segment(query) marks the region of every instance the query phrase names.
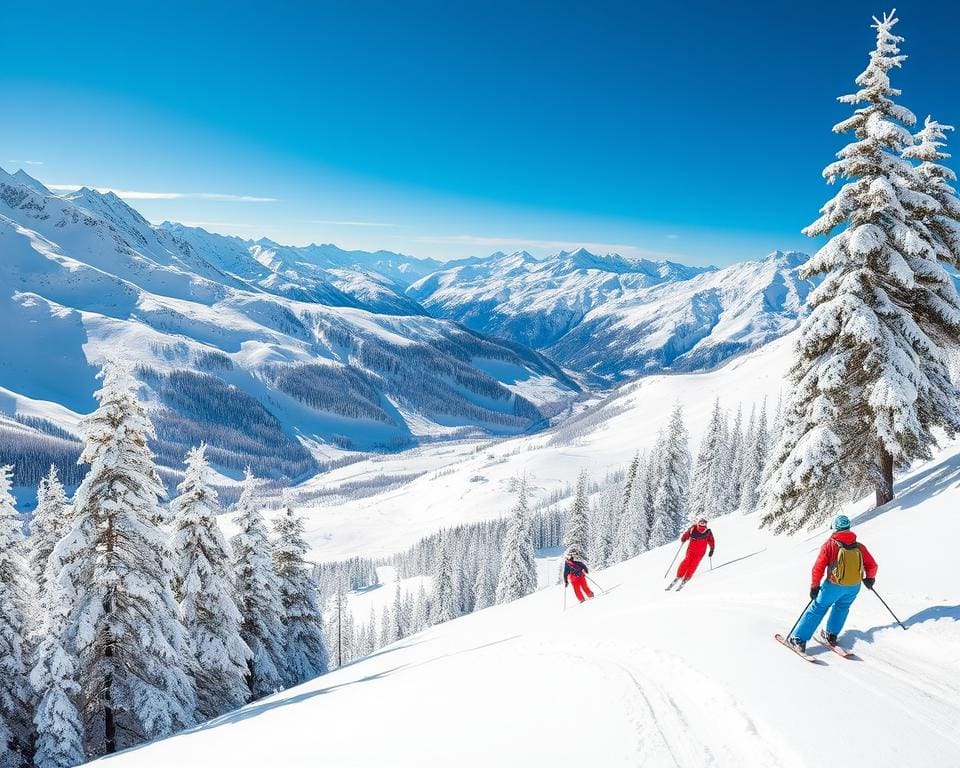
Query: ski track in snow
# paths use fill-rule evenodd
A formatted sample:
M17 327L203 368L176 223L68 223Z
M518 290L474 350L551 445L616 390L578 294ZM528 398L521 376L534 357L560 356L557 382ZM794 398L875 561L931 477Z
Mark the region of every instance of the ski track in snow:
M783 756L738 702L704 675L675 655L643 646L602 643L585 647L582 653L554 652L577 659L579 664L595 668L598 675L624 691L617 702L637 732L631 765L674 766L678 768L721 768L747 765L757 768L783 768L802 765L796 758Z

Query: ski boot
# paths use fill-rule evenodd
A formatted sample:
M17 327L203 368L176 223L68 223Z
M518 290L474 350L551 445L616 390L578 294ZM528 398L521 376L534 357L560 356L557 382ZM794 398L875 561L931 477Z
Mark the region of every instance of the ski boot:
M786 641L790 646L804 654L806 653L806 642L799 639L795 637L791 637Z
M665 589L665 591L669 591L680 581L680 577L676 577Z

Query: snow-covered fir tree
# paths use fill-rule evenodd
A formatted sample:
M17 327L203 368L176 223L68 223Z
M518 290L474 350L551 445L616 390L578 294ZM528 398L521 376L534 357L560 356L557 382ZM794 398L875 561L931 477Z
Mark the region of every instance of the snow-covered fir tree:
M749 432L749 440L744 446L741 469L741 492L739 506L745 514L752 512L756 509L759 489L762 483L769 453L766 411L766 400L764 399L755 423L752 414Z
M598 500L591 508L591 528L593 536L589 553L590 564L597 569L605 568L613 562L614 548L616 538L619 507L619 489L612 485L607 487L602 491Z
M230 550L217 522L218 497L210 482L210 469L206 459L206 446L202 444L187 453L185 478L178 486L178 495L171 503L173 522L172 548L174 556L173 588L189 638L194 657L193 674L199 719L209 719L244 704L251 697L246 678L251 652L240 636L241 615L234 600L234 587Z
M915 170L915 189L936 201L938 208L934 210L922 210L918 212L933 238L939 260L960 268L960 202L951 183L956 181L955 173L939 161L950 159L950 154L945 151L947 131L954 131L953 126L943 125L927 116L923 128L915 135L916 143L905 147L901 154L904 159L920 161Z
M77 591L81 586L73 582L73 571L60 560L65 544L54 548L47 560L43 581L46 586L46 599L44 607L43 628L34 656L30 682L36 697L34 720L36 735L34 762L36 768L69 768L85 761L84 725L76 703L81 689L76 679L77 662L69 634L73 609L77 601Z
M430 599L423 584L421 583L414 606L414 626L418 632L430 626L431 617L431 604Z
M683 421L682 408L678 402L673 407L666 431L655 454L658 460L657 484L653 505L655 518L650 537L650 547L659 546L674 539L685 527L687 518L687 503L690 480L690 467L691 461L688 432Z
M726 507L725 486L727 478L724 476L726 455L724 435L725 419L718 400L716 399L705 433L701 441L692 475L689 499L689 514L691 519L703 516L710 518L724 514L730 510Z
M488 553L487 558L482 558L478 565L473 591L474 591L474 610L481 610L495 604L496 588L496 580L493 575L492 570L492 563L493 553Z
M588 486L589 482L586 470L581 470L578 477L574 500L569 510L566 522L563 544L566 551L574 553L580 557L587 557L591 539L589 525L589 495Z
M537 585L537 576L527 498L527 485L525 477L519 485L518 498L509 518L506 536L504 542L500 570L496 592L496 604L502 604L535 592Z
M395 579L395 587L392 607L390 612L389 643L395 642L403 638L406 634L403 622L403 605L400 578Z
M724 479L723 490L723 507L727 512L739 508L742 491L741 485L742 475L742 455L745 447L744 443L742 417L742 405L738 405L737 411L728 433L724 448L723 475Z
M334 593L330 599L329 616L330 620L326 624L327 628L328 652L330 663L336 667L342 666L349 658L349 642L346 634L347 618L351 611L347 594L347 584L345 578L339 577L336 582ZM371 605L370 626L375 628L376 618ZM376 647L375 634L370 639L370 653Z
M445 622L457 617L457 598L454 592L453 575L453 564L450 550L452 546L452 536L448 531L440 535L434 578L433 594L430 617L432 625Z
M91 466L75 495L71 528L56 550L63 565L61 580L75 602L66 634L76 655L80 705L85 724L87 749L93 754L110 753L150 739L162 737L193 723L195 706L189 643L171 588L172 562L166 536L157 527L159 499L164 493L147 441L155 437L153 427L135 394L138 385L126 369L110 361L101 371L102 387L96 394L98 408L82 422L85 444L81 462Z
M642 492L643 479L641 469L641 458L638 452L634 457L628 469L627 476L624 481L622 494L619 527L614 547L614 560L620 562L635 556L644 549L648 535L645 509L642 503Z
M44 578L48 559L57 543L62 539L70 524L68 500L56 466L51 465L47 475L42 478L37 489L37 506L30 522L30 535L28 540L30 573L37 590L37 618L35 622L38 632L42 632L42 617L45 612L44 606L48 589Z
M286 675L286 653L284 640L283 609L278 580L273 569L273 549L257 496L257 480L248 468L245 475L240 496L234 509L233 522L240 530L231 540L237 605L241 614L241 637L253 654L248 664L247 682L252 698L259 698L281 689Z
M308 548L304 535L304 520L289 507L275 521L274 569L278 579L283 612L282 616L285 684L289 688L325 673L329 664L324 639L322 612L318 603L317 587L310 575L310 566L305 559ZM352 625L347 634L352 637Z
M765 523L780 532L818 524L832 514L840 501L865 487L874 487L878 506L893 498L893 470L915 459L930 458L936 427L951 435L960 431L958 392L950 380L941 344L960 335L960 303L953 282L938 260L937 237L925 223L940 206L931 196L912 188L916 171L900 154L915 142L907 128L916 122L912 113L892 100L901 93L891 85L889 72L903 63L898 44L903 40L891 31L898 20L891 14L875 20L877 39L866 70L855 80L860 90L839 100L863 107L833 128L837 133L853 132L856 140L840 151L839 160L824 169L827 180L846 179L838 194L822 208L821 217L804 231L810 236L833 235L801 271L803 277L825 276L808 300L812 310L802 323L790 378L793 390L785 411L785 424L761 493Z
M392 629L391 608L389 604L384 604L381 612L379 646L383 647L393 642L392 637Z
M30 693L27 676L27 628L26 615L29 579L22 528L22 521L15 508L15 501L11 493L13 466L0 466L0 768L20 768L25 759L30 733Z

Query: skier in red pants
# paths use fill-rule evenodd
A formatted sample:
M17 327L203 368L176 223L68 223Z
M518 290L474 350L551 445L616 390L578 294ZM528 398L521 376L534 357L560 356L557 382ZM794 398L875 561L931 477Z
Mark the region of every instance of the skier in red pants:
M680 542L689 542L686 553L678 568L676 577L666 589L670 589L679 582L678 592L692 578L709 547L709 557L714 555L715 542L712 532L708 527L706 518L700 518L697 522L682 534Z
M576 597L581 604L587 598L595 597L587 582L586 575L588 571L586 564L575 558L579 557L579 553L574 550L570 550L566 556L563 574L565 587L571 583Z

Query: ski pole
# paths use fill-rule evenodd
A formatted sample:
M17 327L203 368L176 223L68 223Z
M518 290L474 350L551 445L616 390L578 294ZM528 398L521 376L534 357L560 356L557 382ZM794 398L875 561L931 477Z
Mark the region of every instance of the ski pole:
M598 584L588 575L586 577L588 581L601 590L602 593L605 593L606 591L603 587Z
M877 597L895 620L901 627L902 629L907 630L907 628L898 618L879 594L875 590L871 589L871 590Z
M794 631L802 618L811 605L812 605L815 600L811 599L797 618L786 637L787 640L792 636Z
M710 566L710 568L711 572L713 570L712 559L712 554L709 558Z
M683 543L681 540L680 546L677 551L667 570L664 575L666 579L673 566L683 547Z

